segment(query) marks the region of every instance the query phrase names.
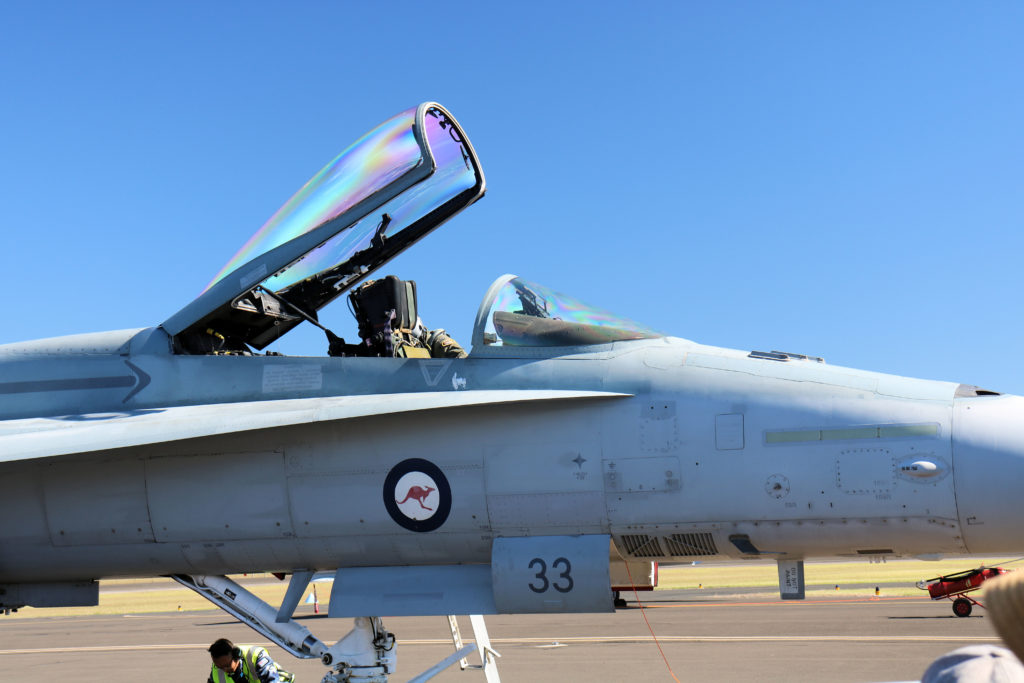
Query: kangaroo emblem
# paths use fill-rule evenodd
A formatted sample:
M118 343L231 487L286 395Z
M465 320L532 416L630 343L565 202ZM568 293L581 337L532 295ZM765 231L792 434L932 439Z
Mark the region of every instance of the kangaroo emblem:
M398 501L396 497L396 502L400 505L406 502L410 499L415 499L423 509L430 511L434 510L424 505L424 501L431 492L435 490L433 487L428 487L412 486L403 500Z

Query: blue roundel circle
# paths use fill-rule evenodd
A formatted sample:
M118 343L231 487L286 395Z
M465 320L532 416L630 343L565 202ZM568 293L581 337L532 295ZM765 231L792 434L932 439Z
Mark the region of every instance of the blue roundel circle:
M442 526L447 519L451 510L452 500L451 489L448 481L441 469L428 460L417 458L412 458L403 461L394 466L387 475L383 488L383 499L385 507L392 519L403 528L416 532L427 532L435 530Z

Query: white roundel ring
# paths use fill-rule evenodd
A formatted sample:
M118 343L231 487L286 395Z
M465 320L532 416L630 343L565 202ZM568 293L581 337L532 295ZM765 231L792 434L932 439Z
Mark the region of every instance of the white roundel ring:
M451 510L452 500L451 489L447 479L441 469L428 460L417 458L412 458L403 461L394 466L386 477L383 488L383 499L385 507L393 520L405 529L416 532L427 532L435 530L444 524Z

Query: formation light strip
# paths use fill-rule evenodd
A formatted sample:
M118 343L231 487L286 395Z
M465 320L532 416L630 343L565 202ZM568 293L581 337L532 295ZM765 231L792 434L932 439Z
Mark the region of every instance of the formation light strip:
M770 431L765 433L765 443L770 444L848 440L898 438L907 437L938 437L940 428L938 424L922 424L918 425L886 425L808 430L784 431Z

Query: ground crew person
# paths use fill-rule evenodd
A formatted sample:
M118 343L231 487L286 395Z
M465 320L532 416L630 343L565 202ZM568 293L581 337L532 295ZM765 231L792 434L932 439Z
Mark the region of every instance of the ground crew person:
M294 675L279 668L270 657L265 648L256 646L236 646L230 640L221 638L214 642L208 649L212 659L212 668L208 683L291 683L294 679Z

